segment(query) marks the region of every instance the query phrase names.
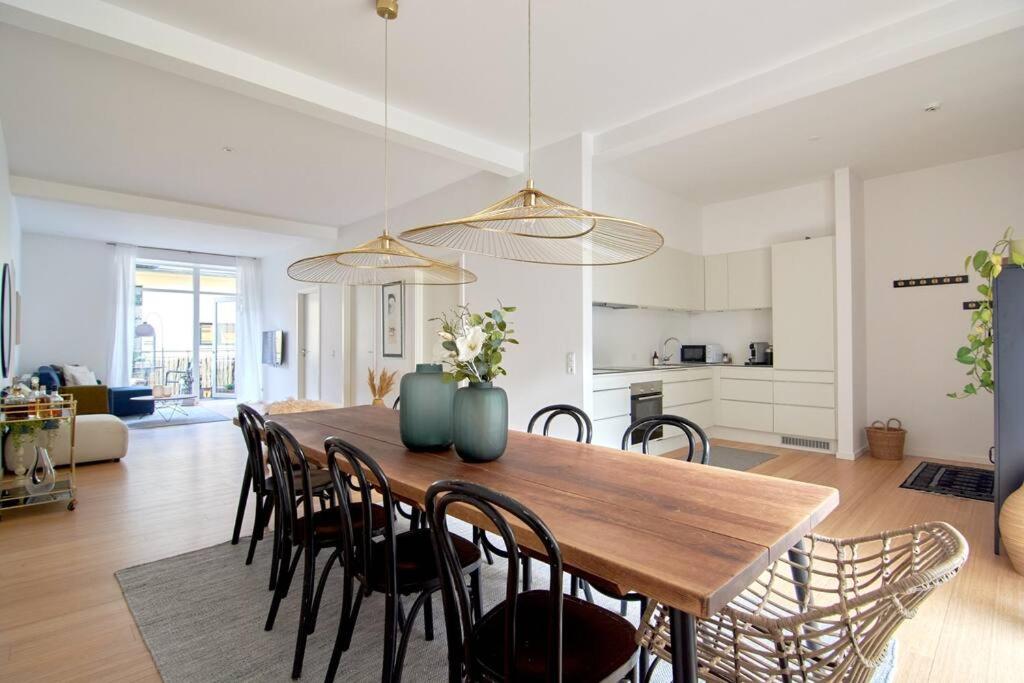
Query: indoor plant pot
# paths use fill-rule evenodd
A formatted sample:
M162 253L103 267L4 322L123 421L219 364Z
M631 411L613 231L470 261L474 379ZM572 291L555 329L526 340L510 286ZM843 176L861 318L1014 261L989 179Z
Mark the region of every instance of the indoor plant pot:
M403 376L400 383L401 408L400 413L400 433L403 444L409 449L415 451L443 450L451 446L453 439L452 432L454 399L457 388L456 384L443 381L442 366L438 364L417 364L415 373L408 373Z
M454 424L453 437L455 449L460 458L468 462L488 462L499 458L505 451L508 435L508 400L504 390L488 381L471 383L455 392L454 402Z
M1024 574L1024 487L1021 487L1008 496L1001 507L999 517L999 528L1001 540L1013 567L1018 574Z

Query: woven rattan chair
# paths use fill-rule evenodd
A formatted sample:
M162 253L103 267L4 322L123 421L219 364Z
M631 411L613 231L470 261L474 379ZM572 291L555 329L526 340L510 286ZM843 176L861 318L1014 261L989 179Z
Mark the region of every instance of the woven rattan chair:
M776 561L759 579L714 616L697 622L697 651L700 678L707 681L827 681L868 682L885 656L893 633L904 620L913 617L919 604L940 584L952 578L966 561L969 547L961 534L947 523L933 522L871 536L840 540L812 534L784 557ZM668 608L652 603L645 613L637 638L641 645L660 658L671 662Z

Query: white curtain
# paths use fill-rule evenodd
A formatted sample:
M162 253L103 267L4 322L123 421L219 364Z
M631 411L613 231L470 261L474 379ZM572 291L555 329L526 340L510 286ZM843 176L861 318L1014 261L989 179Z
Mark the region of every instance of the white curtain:
M113 272L114 284L114 324L108 375L105 380L109 387L129 386L131 380L135 333L135 277L136 247L118 244L114 248Z
M235 384L236 397L239 402L257 401L262 399L261 338L262 333L261 304L261 289L260 262L255 259L238 257L236 261L238 270L237 293L237 304Z

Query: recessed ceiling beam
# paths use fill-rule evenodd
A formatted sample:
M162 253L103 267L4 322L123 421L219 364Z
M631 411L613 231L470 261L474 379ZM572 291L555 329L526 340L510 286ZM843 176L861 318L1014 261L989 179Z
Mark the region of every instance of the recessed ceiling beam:
M1019 0L954 0L945 4L727 85L698 95L662 110L602 132L594 137L594 156L607 162L748 116L980 40L1024 25L1024 11Z
M383 136L383 102L334 84L100 0L0 0L0 21L144 64L280 106L372 135ZM523 151L504 146L407 111L391 107L390 114L390 135L396 142L477 168L509 177L522 174L524 166Z
M275 234L306 238L333 240L339 236L337 227L298 222L290 220L150 197L109 191L19 176L10 176L11 193L16 196L75 204L130 213L222 226L234 227Z

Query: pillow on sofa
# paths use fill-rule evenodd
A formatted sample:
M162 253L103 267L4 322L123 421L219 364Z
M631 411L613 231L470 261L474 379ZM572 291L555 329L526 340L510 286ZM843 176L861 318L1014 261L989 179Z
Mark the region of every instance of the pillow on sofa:
M97 378L94 372L85 366L75 365L64 365L63 370L66 385L70 386L93 385L97 384Z

